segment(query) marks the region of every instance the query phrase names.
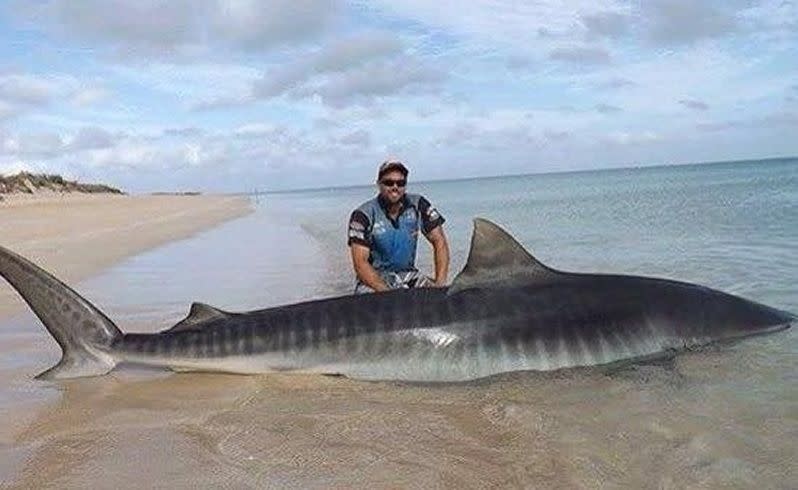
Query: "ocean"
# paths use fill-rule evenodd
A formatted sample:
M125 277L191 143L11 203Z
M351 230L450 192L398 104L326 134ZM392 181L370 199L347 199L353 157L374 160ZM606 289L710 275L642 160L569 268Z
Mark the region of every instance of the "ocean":
M34 349L0 354L0 369L13 370L14 385L0 389L0 409L31 407L29 415L0 431L0 477L12 487L155 486L304 487L501 487L793 488L798 478L798 335L796 329L684 353L657 363L508 374L467 383L438 385L362 382L323 376L184 374L129 368L99 378L45 384L29 379L56 361L59 351L32 314L27 312L0 323L0 331L8 342L21 335L35 335ZM798 313L798 158L413 183L408 190L426 195L446 218L445 228L452 251L451 279L465 263L473 217L485 217L504 227L544 264L566 271L623 273L671 278L709 286ZM252 197L254 213L196 236L140 254L75 287L127 331L158 331L182 319L193 300L230 310L247 310L352 292L354 281L346 245L346 224L350 211L376 192L373 186L259 194ZM418 265L431 272L431 248L420 242Z

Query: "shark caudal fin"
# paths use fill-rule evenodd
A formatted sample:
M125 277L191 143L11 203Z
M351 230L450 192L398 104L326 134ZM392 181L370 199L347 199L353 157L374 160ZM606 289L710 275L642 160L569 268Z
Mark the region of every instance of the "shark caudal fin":
M101 375L113 369L117 361L111 356L109 348L113 341L122 335L116 325L94 306L69 287L47 272L24 258L0 246L0 276L4 277L28 304L62 348L62 358L56 365L36 377L40 379L59 379Z

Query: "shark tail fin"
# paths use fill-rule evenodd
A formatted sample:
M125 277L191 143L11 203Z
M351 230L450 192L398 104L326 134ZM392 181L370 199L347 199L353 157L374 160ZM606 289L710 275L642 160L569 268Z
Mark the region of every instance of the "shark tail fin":
M38 375L37 379L60 379L102 375L112 370L118 362L111 353L111 346L115 340L121 337L122 333L109 318L93 305L65 284L47 272L26 259L0 246L0 276L4 277L28 304L60 346L62 351L62 358L56 365Z

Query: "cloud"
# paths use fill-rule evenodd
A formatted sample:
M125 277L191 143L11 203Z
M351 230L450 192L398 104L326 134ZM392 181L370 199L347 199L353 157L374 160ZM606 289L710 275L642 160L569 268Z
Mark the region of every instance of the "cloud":
M680 104L689 109L700 111L705 111L709 109L709 105L704 102L699 100L687 99L678 100Z
M506 60L505 64L508 69L513 71L520 70L526 70L532 67L534 63L534 59L532 57L520 55L510 55Z
M738 21L733 11L733 7L727 2L698 1L690 0L648 0L640 3L641 15L650 39L659 44L686 44L709 38L717 38L733 33L739 28Z
M778 111L766 115L762 117L758 117L747 120L731 120L725 121L700 123L696 125L699 130L709 132L720 132L729 130L742 129L747 131L754 130L761 130L767 128L778 128L798 126L798 111Z
M638 145L660 141L663 137L652 131L616 131L605 136L605 142L620 145Z
M375 95L388 96L391 91L383 93L365 93L360 97L346 89L346 84L355 84L358 77L371 76L380 70L394 71L397 81L404 81L407 86L422 85L421 72L427 72L426 80L432 84L444 78L439 70L430 69L417 58L406 54L399 39L391 34L380 32L365 32L328 43L309 55L298 55L292 63L276 65L251 82L249 90L233 94L228 94L193 103L192 110L209 110L247 105L255 101L288 95L297 99L319 96L326 104L340 107L360 101L372 100ZM407 92L406 86L397 86L393 93ZM415 71L415 76L408 76L409 71ZM411 65L417 65L414 70Z
M205 132L203 129L195 127L183 127L179 128L169 128L164 130L163 134L168 137L175 137L184 138L199 137L205 134Z
M9 138L7 145L4 145L8 154L20 157L48 158L52 158L61 154L66 146L61 136L53 132L38 132Z
M182 55L192 57L208 54L210 47L229 47L255 51L265 51L285 44L315 39L325 31L338 12L337 2L322 0L172 0L168 1L154 0L46 0L39 3L17 1L14 10L21 16L30 18L43 28L55 34L111 46L119 53L130 55L163 56Z
M111 95L105 88L93 87L79 90L71 95L71 103L79 107L84 107L94 105L104 101Z
M79 130L68 145L70 150L77 151L91 149L109 148L114 145L114 137L108 132L100 128L94 127L86 127Z
M371 135L368 131L360 129L345 135L338 140L341 143L345 145L351 145L355 146L368 147L371 143Z
M422 64L417 60L409 58L401 58L396 60L372 63L360 69L333 75L316 87L307 87L297 94L305 96L319 95L324 103L334 107L343 107L353 104L360 104L373 102L375 98L384 97L400 94L404 95L430 93L434 92L441 81L445 78L445 74L436 68Z
M556 141L564 140L570 138L571 134L567 131L560 131L548 129L542 133L547 140Z
M13 151L14 143L12 136L4 129L0 127L0 155L4 155L9 154Z
M308 59L284 67L276 72L268 73L253 84L253 95L257 98L270 98L290 92L298 98L319 95L325 103L338 107L353 103L356 99L366 100L378 96L385 96L405 91L411 88L436 83L444 78L439 71L425 66L420 60L406 55L398 39L383 33L368 33L335 42L322 48Z
M231 132L238 137L262 137L266 135L278 133L284 131L284 128L270 123L249 123L236 128Z
M71 75L54 74L42 75L30 73L6 73L0 75L0 119L20 116L27 113L48 108L56 103L66 101L79 107L95 103L103 99L107 94L103 89L95 88L88 88L82 89L80 81Z
M0 99L0 122L17 116L20 111L14 106Z
M798 112L781 111L771 114L767 116L763 119L763 123L770 126L798 126Z
M254 82L252 88L252 95L256 98L270 98L279 96L303 84L313 73L312 67L303 64L292 65L286 66L274 71L268 72L260 79Z
M725 131L731 129L737 129L745 127L745 125L738 121L728 121L726 122L718 122L700 123L696 125L697 129L708 132L718 132Z
M402 54L404 50L400 40L394 36L384 33L374 32L376 33L366 33L346 39L335 42L327 46L319 52L312 63L314 69L318 72L339 72L359 66L370 60L384 58Z
M255 51L260 51L284 44L300 42L316 38L326 29L338 11L336 2L328 0L272 0L268 1L240 0L214 1L211 10L211 31L227 42Z
M603 103L599 103L595 107L597 111L603 114L607 114L616 113L623 111L623 109L619 107Z
M637 86L637 83L633 81L626 78L616 77L599 83L595 86L601 90L618 90L627 87L632 87Z
M626 34L629 30L629 26L631 19L626 15L615 12L602 12L600 13L590 14L582 16L582 21L587 31L587 39L600 38L617 38Z
M5 100L7 103L14 104L37 105L46 104L54 97L58 90L58 86L55 82L31 75L21 74L10 74L6 75L0 75L0 100Z
M565 48L556 48L549 53L549 60L560 61L583 65L594 65L609 64L611 60L610 54L606 49L595 47L569 47Z

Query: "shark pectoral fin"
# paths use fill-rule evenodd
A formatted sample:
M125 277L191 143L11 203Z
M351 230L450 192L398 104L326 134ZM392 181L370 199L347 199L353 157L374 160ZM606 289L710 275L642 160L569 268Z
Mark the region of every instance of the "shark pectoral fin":
M475 218L471 244L468 259L464 268L454 279L447 294L451 295L467 289L490 287L510 287L549 281L556 277L559 272L544 265L534 257L517 241L507 232L495 224L485 219Z
M196 302L191 305L189 314L186 318L179 322L169 329L162 332L174 332L195 329L206 323L211 321L230 317L234 313L228 313L203 303Z

